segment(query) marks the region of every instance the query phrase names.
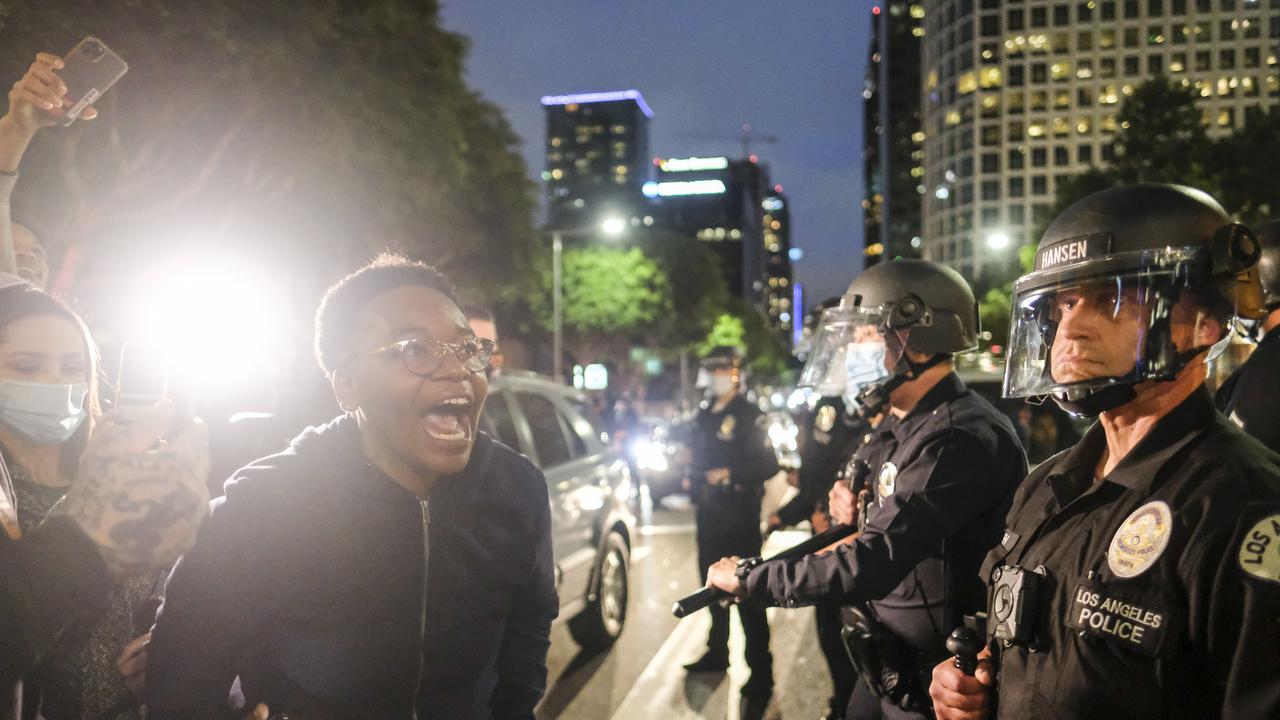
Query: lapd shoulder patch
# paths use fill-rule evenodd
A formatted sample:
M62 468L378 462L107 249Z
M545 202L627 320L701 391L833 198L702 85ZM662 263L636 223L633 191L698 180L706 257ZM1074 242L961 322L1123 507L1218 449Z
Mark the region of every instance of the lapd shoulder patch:
M836 408L831 405L823 405L818 411L815 423L816 428L820 431L825 433L830 431L833 427L835 423L837 414Z
M1108 567L1117 577L1126 579L1139 576L1153 565L1167 547L1172 529L1172 515L1169 507L1164 501L1152 501L1138 508L1125 519L1114 535L1108 551Z
M1245 534L1238 555L1239 566L1249 575L1272 582L1280 583L1280 514L1274 514L1259 521Z

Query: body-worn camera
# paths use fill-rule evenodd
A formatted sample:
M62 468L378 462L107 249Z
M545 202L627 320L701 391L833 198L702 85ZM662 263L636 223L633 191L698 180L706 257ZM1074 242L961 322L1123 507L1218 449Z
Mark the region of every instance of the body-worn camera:
M1046 571L1041 567L1031 570L1005 565L993 569L991 595L989 601L988 621L992 627L992 638L1002 642L1006 647L1014 645L1030 646L1034 643L1036 628L1036 609L1038 605L1038 598Z

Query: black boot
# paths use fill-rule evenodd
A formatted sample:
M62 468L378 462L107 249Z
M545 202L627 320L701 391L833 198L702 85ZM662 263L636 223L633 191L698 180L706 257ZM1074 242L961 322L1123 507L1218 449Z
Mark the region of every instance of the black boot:
M721 673L727 671L729 664L727 654L721 654L708 650L702 657L695 661L688 663L683 666L686 671L693 673Z

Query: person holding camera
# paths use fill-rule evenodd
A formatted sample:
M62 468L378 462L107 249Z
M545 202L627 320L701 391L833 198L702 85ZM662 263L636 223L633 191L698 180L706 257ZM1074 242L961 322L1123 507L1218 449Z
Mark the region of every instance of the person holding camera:
M5 622L0 671L5 711L23 706L51 720L99 716L136 716L137 703L114 666L114 655L133 637L134 615L152 586L144 573L159 571L189 545L208 499L202 490L209 461L203 427L172 438L164 449L152 451L172 410L139 411L125 420L113 414L98 428L97 351L82 320L64 304L36 288L48 275L41 248L19 228L16 258L10 230L8 199L21 157L38 129L50 125L67 89L55 73L63 61L42 53L9 93L9 109L0 122L0 256L7 273L0 291L0 514L4 521L4 546L0 551L0 605ZM126 421L134 426L132 435L121 431ZM81 117L92 118L97 114L90 106ZM22 697L16 697L18 677L22 679Z
M53 54L39 53L26 74L15 83L8 94L9 106L7 113L0 120L0 272L15 274L43 290L48 280L49 270L45 247L30 223L15 222L11 216L10 198L18 176L18 168L31 141L41 129L57 124L56 115L64 109L68 86L57 76L57 70L63 67L63 59ZM81 113L80 118L93 119L98 115L96 109L89 105Z
M985 605L976 571L985 551L996 542L1015 486L1026 474L1026 459L1009 419L966 386L954 373L952 355L976 348L978 329L977 307L971 288L952 268L924 260L899 260L869 267L853 281L840 305L824 314L805 378L825 378L843 372L850 394L869 405L868 414L886 413L869 441L856 452L845 475L864 480L869 492L860 501L846 484L836 484L829 495L833 521L848 525L863 513L862 532L830 551L793 560L723 559L711 567L707 583L746 601L792 608L834 601L853 605L845 612L850 654L862 679L849 700L845 718L928 718L928 671L945 654L944 640L963 615Z
M1001 539L984 560L981 577L988 584L987 645L972 677L947 660L935 666L930 691L940 720L974 720L985 717L1280 718L1280 621L1280 458L1217 412L1205 384L1206 366L1227 345L1232 316L1260 317L1265 308L1253 268L1259 256L1258 240L1203 191L1175 185L1139 184L1094 192L1055 218L1038 245L1034 271L1015 282L1005 396L1051 396L1069 412L1099 418L1077 445L1039 465L1019 488Z

